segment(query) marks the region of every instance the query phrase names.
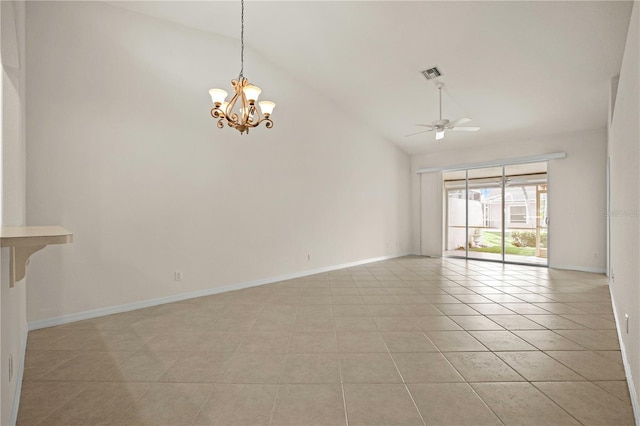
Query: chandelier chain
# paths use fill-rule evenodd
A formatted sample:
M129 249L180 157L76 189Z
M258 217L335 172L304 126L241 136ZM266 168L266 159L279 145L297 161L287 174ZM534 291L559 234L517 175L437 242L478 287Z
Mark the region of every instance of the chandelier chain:
M244 0L241 0L241 68L238 81L241 81L243 77L244 59Z

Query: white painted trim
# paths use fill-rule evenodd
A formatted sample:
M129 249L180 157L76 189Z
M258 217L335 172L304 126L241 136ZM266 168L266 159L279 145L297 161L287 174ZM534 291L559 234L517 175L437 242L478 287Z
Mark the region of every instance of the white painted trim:
M561 265L555 265L549 264L548 267L552 269L567 270L595 273L600 273L605 274L606 272L606 268L601 268L583 267L579 266Z
M17 374L14 379L17 380L15 389L14 398L12 403L10 415L9 419L10 425L16 425L19 408L21 393L23 377L25 360L26 356L26 349L28 333L28 328L26 327L23 334L23 339L21 347L20 357L18 365Z
M530 156L499 160L495 160L473 163L454 165L439 167L431 167L418 169L416 173L418 174L443 171L451 171L472 169L510 165L531 163L548 161L549 160L566 158L567 154L564 152L559 152L555 153Z
M607 276L611 275L610 263L611 245L611 214L607 214L606 217L606 272ZM611 213L611 201L610 178L610 157L607 153L606 174L606 211Z
M635 422L636 426L640 426L640 402L636 393L630 366L626 353L626 349L622 337L622 327L617 315L617 311L613 294L611 288L611 279L609 279L609 288L616 327L621 353L624 368L630 395L631 402L634 414Z
M87 311L41 320L33 321L28 323L28 330L35 330L113 314L121 313L148 307L206 296L278 282L307 276L385 260L411 255L411 253L400 254L373 258L342 264L304 271L246 282L238 283L226 286L206 289L193 292L185 293L159 298L152 299L104 308Z
M419 249L421 256L424 252L423 245L423 228L422 223L423 225L422 206L423 201L422 184L422 176L418 177L419 181L419 233L420 231L419 238L420 245Z

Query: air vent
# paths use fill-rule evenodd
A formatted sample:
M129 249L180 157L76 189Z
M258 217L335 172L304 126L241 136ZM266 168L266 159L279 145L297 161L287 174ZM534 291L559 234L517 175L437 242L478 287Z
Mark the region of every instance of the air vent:
M442 75L441 71L436 67L434 67L421 71L421 74L428 80L436 79Z

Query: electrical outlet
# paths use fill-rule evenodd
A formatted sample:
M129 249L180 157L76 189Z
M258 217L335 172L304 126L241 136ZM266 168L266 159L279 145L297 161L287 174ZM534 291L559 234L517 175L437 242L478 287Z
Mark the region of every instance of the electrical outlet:
M597 259L598 257L598 253L596 253L598 252L594 253L594 258Z
M11 382L13 378L14 371L13 362L13 356L14 355L10 354L8 360L9 364L8 368L9 368L8 376L9 378L9 382Z
M307 258L308 261L310 261L311 257L310 253L308 253Z
M174 280L177 281L182 281L183 277L182 272L180 271L175 271L174 274Z

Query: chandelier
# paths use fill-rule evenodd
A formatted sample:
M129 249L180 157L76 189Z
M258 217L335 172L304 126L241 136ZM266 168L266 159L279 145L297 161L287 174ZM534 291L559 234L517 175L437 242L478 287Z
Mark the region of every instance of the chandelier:
M223 128L225 121L228 126L236 129L242 134L246 132L248 134L250 129L258 126L264 121L267 128L273 128L273 123L270 117L276 103L269 101L262 101L258 103L259 109L255 106L261 92L260 88L251 84L243 75L244 55L244 0L241 0L241 68L238 80L234 79L231 83L233 88L234 94L229 102L224 102L228 94L225 90L214 88L209 91L214 106L211 110L211 117L218 119L217 128Z

